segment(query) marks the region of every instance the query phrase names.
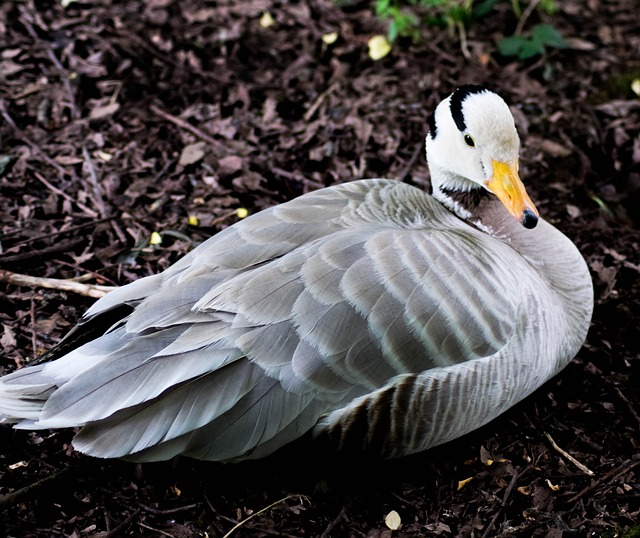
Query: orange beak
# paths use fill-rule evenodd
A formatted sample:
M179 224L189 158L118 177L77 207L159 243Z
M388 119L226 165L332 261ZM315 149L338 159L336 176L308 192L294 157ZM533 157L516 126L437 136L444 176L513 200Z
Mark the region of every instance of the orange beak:
M491 179L485 182L485 186L493 193L495 194L512 216L527 228L534 228L537 224L539 217L538 211L529 197L523 184L519 177L516 163L505 163L496 161L492 161L494 175Z

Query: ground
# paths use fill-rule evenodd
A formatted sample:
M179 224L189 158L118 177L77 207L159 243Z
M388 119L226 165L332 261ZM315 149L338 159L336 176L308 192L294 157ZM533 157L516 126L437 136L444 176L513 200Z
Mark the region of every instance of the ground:
M204 239L242 216L324 186L363 177L389 177L429 188L423 146L428 114L439 100L461 83L485 84L501 93L511 104L522 139L521 175L542 216L566 233L584 254L592 273L596 295L593 321L585 346L567 368L529 398L487 426L443 447L394 462L345 462L302 443L264 461L225 465L186 460L144 465L88 458L73 451L70 431L30 433L0 426L0 535L17 537L82 536L385 536L637 536L640 507L640 338L640 228L640 101L631 86L640 76L640 24L635 0L556 1L556 14L531 9L518 19L510 2L496 2L489 14L468 23L465 33L424 25L418 42L400 39L388 56L375 62L367 56L367 39L386 30L371 2L232 0L218 2L161 0L74 2L9 1L0 4L0 319L2 323L0 374L25 365L55 344L95 299L71 292L16 284L15 273L114 286L163 269ZM543 21L561 32L569 46L526 60L501 57L495 44L518 27L526 33ZM393 532L384 520L392 510L400 515L401 527ZM327 44L322 37L335 32L338 39Z

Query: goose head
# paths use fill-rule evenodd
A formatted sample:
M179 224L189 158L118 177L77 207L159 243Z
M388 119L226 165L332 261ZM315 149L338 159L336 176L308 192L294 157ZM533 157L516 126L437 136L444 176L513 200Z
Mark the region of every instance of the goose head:
M434 197L463 218L470 218L471 214L460 201L462 193L471 193L479 190L491 193L497 197L511 215L527 228L535 228L539 215L518 175L520 143L513 117L505 101L497 94L480 86L466 85L458 88L437 106L429 122L429 133L426 140L426 148Z

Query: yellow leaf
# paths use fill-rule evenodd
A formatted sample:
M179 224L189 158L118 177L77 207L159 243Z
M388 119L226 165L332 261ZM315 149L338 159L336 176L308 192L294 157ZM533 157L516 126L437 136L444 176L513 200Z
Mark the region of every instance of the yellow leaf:
M260 19L259 23L261 27L266 29L273 25L275 21L271 14L267 11L264 11Z
M552 491L557 491L561 488L557 485L553 485L549 479L546 479L546 482L549 487Z
M389 529L394 530L399 530L401 523L401 519L398 513L394 510L390 511L385 517L385 523Z
M100 150L97 153L98 158L106 162L109 162L113 157L113 155L107 152Z
M199 226L200 222L198 217L194 215L189 215L188 218L188 224L191 226Z
M236 209L236 216L241 219L245 218L249 215L249 211L245 208L243 207Z
M377 35L368 40L369 56L372 60L376 61L381 59L388 55L391 50L391 45L385 36L381 35Z
M336 32L332 32L325 34L322 36L322 40L325 44L330 45L334 43L335 43L338 38L338 33Z
M473 479L473 477L469 477L469 478L462 480L458 482L457 490L459 491L460 490Z
M158 245L162 243L162 238L161 234L155 231L151 234L149 241L149 245Z
M632 91L637 95L640 96L640 78L637 78L632 81L631 86Z

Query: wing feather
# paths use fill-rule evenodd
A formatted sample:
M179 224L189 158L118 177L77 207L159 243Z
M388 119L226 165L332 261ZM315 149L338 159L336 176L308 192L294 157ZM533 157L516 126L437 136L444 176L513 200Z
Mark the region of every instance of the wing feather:
M391 388L404 376L425 375L416 386L439 390L424 372L440 372L443 366L458 366L499 353L513 337L523 299L516 268L523 261L515 251L471 227L461 234L458 221L432 199L416 189L393 181L369 180L326 189L260 213L219 233L161 274L128 285L98 301L86 315L98 317L121 304L132 304L135 310L114 329L56 361L25 374L11 374L2 382L26 402L47 400L39 416L41 427L84 425L75 443L80 450L107 457L130 455L145 460L182 453L206 459L224 460L264 455L306 432L325 414L334 429L365 416L379 424L388 424L394 438L410 437L406 444L414 444L423 431L409 431L389 409L409 409L410 382L395 394ZM451 413L435 395L429 413ZM35 417L33 404L23 418Z

